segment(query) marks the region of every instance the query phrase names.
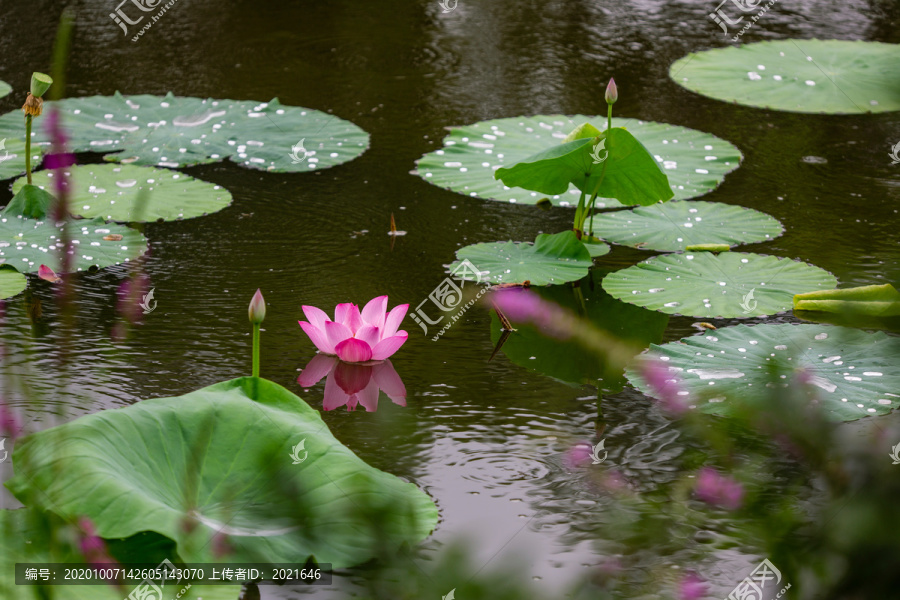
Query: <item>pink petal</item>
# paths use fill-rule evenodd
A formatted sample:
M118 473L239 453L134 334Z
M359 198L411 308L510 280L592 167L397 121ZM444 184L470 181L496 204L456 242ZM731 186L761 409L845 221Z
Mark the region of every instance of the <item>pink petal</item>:
M383 328L387 309L388 296L385 295L374 298L368 302L362 311L362 319L368 324L376 326L380 329Z
M61 281L61 278L50 268L43 264L41 264L38 271L38 276L42 279L51 282L56 283Z
M337 305L335 309L335 317L334 322L345 323L347 315L353 305L352 303L343 303Z
M337 345L343 341L352 337L350 329L341 323L332 321L330 321L325 323L325 331L328 341L332 348L332 353L337 353L336 351Z
M379 391L378 385L372 380L368 386L356 395L357 398L360 404L364 406L367 412L373 412L377 410Z
M329 341L324 331L311 324L304 321L299 321L300 326L317 348L320 351L327 354L334 354L334 344Z
M324 393L323 410L328 411L333 410L348 403L350 397L338 385L332 371L327 378Z
M365 324L360 314L359 308L355 305L351 305L351 307L347 313L344 323L351 331L355 335L360 328Z
M349 338L336 345L335 350L338 356L342 361L349 362L363 362L371 360L373 356L372 348L364 342L355 338Z
M409 308L409 304L397 305L392 309L386 319L385 325L382 334L382 338L388 338L396 335L398 329Z
M377 360L383 360L388 358L392 355L404 344L408 337L407 331L400 331L397 335L382 339L372 350L372 359Z
M367 324L361 327L356 333L354 337L367 343L372 349L381 339L381 330L375 326Z
M372 377L373 367L354 363L339 362L334 372L335 380L342 390L348 394L352 395L357 393L368 385Z
M327 375L338 362L336 357L323 354L317 354L305 367L298 378L297 383L303 388L310 388Z
M316 307L303 305L302 309L309 322L316 327L324 331L324 323L331 320L325 312Z
M406 406L406 397L407 393L401 378L394 368L391 362L388 360L374 367L373 379L381 390L385 392L391 399L395 403L401 406Z

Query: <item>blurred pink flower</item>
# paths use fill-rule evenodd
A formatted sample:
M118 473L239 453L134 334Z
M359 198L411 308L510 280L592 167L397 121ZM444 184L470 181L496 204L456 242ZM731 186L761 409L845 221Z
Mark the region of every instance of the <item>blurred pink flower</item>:
M508 317L510 321L531 324L541 331L545 335L561 339L566 339L573 336L573 327L577 325L572 315L558 305L544 299L536 293L528 289L520 288L513 288L491 293L491 299L498 308Z
M380 296L368 302L361 313L357 305L350 303L339 304L336 308L333 322L323 310L310 306L302 306L303 311L309 322L299 321L300 326L319 350L325 354L334 355L346 362L364 362L372 360L385 360L395 353L408 338L408 333L398 329L408 309L409 304L397 305L388 314L387 309L388 296Z
M583 467L592 463L593 446L586 442L578 442L569 449L565 454L564 461L567 467L571 469L575 469Z
M9 437L14 441L22 429L22 425L14 412L4 402L0 401L0 436L5 437Z
M706 595L708 588L707 584L693 572L689 572L684 576L679 585L679 600L700 600Z
M38 271L38 276L42 279L48 281L52 283L57 283L61 281L61 278L49 267L43 264L41 264Z
M93 523L88 517L81 517L78 521L78 526L81 531L79 538L79 548L87 563L98 565L117 562L109 556L106 545L103 539L96 535L96 531Z
M744 495L744 488L740 483L730 477L721 475L714 469L710 467L704 467L697 476L695 491L699 499L709 504L723 507L729 510L736 510L741 507Z
M651 355L641 361L642 376L650 388L653 396L657 398L663 410L671 416L678 417L689 411L688 394L685 393L680 384L680 379L669 371L668 367L659 359Z
M377 410L379 391L384 391L394 403L402 406L406 406L406 390L404 384L389 360L373 365L364 365L356 363L346 363L333 356L319 354L312 359L303 370L298 379L298 384L305 389L311 387L327 376L324 394L324 410L329 411L345 405L348 410L354 410L359 403L369 412Z

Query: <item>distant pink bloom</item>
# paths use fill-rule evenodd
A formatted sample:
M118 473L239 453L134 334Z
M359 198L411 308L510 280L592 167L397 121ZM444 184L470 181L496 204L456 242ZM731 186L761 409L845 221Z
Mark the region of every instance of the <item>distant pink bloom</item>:
M575 321L570 313L556 304L545 300L535 292L522 288L513 288L490 293L491 299L494 303L512 322L529 323L538 329L545 335L560 339L572 338Z
M669 371L668 367L656 357L651 356L641 361L642 377L648 385L654 397L657 398L663 410L671 416L678 417L689 411L688 394L682 389L680 379Z
M693 572L689 572L684 576L679 585L679 600L699 600L705 597L709 586Z
M4 402L0 401L0 437L10 437L14 441L22 429L22 425L16 415L9 406L7 406Z
M395 353L407 340L408 333L398 329L408 309L409 304L397 305L388 314L387 309L388 296L380 296L368 302L361 313L357 305L350 303L339 304L335 310L335 317L333 322L323 310L310 306L302 306L303 311L309 322L299 321L300 326L319 350L324 354L337 355L342 361L354 363L375 360L385 360Z
M109 556L106 545L103 539L97 536L93 522L88 517L81 517L78 521L78 526L81 531L79 538L79 548L87 563L94 565L114 563L117 562Z
M740 483L730 477L721 475L714 469L710 467L704 467L697 476L695 491L699 499L709 504L719 506L733 511L741 507L744 495L744 488Z
M583 467L592 463L593 446L586 442L579 442L572 446L566 453L564 460L566 466L571 469L575 469Z
M52 283L57 283L61 281L61 278L50 268L43 264L41 264L39 268L38 273L39 278L48 281Z
M305 389L311 387L327 376L324 393L324 410L329 411L346 405L348 410L355 410L357 405L362 405L369 412L376 411L380 391L384 391L394 403L402 406L406 405L406 390L404 384L389 360L373 365L343 362L332 356L321 354L314 357L303 370L298 379L298 384Z

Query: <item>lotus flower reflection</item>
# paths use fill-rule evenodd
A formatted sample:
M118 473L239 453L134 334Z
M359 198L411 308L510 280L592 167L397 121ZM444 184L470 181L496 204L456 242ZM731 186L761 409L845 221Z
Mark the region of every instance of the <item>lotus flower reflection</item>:
M302 306L302 310L309 321L299 321L300 325L320 352L335 355L343 361L353 363L387 359L397 351L408 338L408 333L397 329L408 311L409 304L397 305L388 314L387 309L388 296L380 296L367 303L361 312L355 304L349 303L339 304L335 310L335 317L333 322L324 311L312 306Z
M312 359L303 370L298 379L298 384L305 389L311 387L327 376L324 393L324 410L329 411L346 405L348 410L354 410L360 403L369 413L376 410L380 391L384 391L394 403L402 406L406 406L406 388L389 360L374 364L347 363L339 360L335 357L319 354Z

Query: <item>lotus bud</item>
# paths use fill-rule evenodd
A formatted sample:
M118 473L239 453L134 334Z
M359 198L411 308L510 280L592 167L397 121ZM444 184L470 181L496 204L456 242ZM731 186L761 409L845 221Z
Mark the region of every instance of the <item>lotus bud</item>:
M611 78L608 84L605 95L605 99L607 104L612 105L617 101L618 97L617 87L613 78Z
M31 95L37 98L41 98L53 83L53 81L51 77L43 73L38 72L34 72L31 80L30 91Z
M265 302L260 290L258 288L253 297L249 306L249 319L252 324L257 325L262 323L266 314L266 309Z

